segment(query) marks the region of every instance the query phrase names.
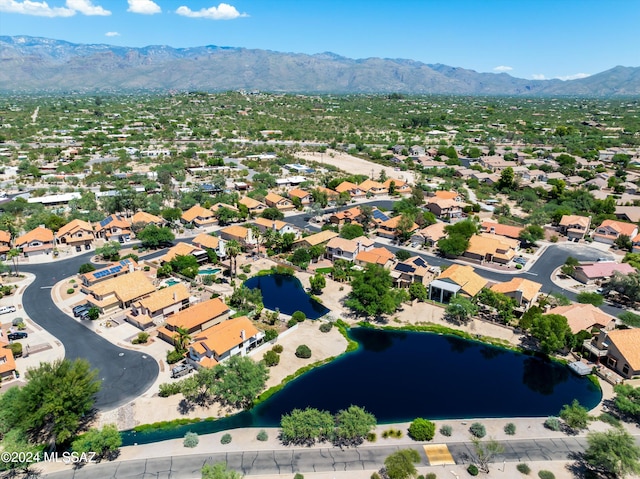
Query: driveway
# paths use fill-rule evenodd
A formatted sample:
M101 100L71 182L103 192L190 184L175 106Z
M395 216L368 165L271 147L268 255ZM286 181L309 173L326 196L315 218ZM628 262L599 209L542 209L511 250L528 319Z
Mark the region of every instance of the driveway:
M80 265L89 261L93 253L90 252L70 259L37 265L20 265L18 270L36 274L36 279L25 291L23 297L23 306L26 313L31 319L54 336L64 345L66 358L71 359L82 358L88 360L92 367L98 370L98 376L103 386L97 395L95 406L102 410L109 410L126 403L145 392L154 382L159 372L158 363L150 356L126 349L119 348L79 323L61 311L55 304L50 294L52 286L62 279L76 274Z

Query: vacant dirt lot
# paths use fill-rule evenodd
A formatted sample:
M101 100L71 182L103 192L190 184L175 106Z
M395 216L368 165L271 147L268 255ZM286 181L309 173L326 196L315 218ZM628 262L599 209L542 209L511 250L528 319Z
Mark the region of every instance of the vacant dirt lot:
M405 171L395 171L394 168L384 166L350 155L346 153L328 149L326 153L308 152L300 152L295 154L296 157L307 160L332 165L350 174L361 174L371 177L373 169L373 178L377 179L381 170L385 170L387 177L406 181L412 184L416 184L413 172Z

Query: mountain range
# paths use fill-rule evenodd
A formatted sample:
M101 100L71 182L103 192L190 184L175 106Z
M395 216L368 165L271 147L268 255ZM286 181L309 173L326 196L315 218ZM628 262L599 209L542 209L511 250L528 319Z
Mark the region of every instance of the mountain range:
M480 73L472 70L438 64L427 64L411 60L374 58L351 59L331 53L310 55L254 49L212 46L188 48L174 48L167 46L151 46L135 48L98 44L76 44L58 40L24 36L0 36L0 93L64 93L72 92L97 93L183 90L194 91L257 90L273 92L308 93L386 93L539 96L588 96L599 97L640 95L640 68L618 66L606 71L577 80L528 80L513 77L505 73Z

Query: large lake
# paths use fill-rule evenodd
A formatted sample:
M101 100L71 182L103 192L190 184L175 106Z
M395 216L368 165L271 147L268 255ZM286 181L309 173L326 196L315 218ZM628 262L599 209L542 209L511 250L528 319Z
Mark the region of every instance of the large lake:
M150 442L183 436L189 430L202 434L238 427L259 427L278 426L282 415L295 408L314 407L335 412L352 404L362 406L375 415L380 423L407 422L419 417L436 419L542 416L557 415L562 407L576 399L590 410L601 401L601 391L587 379L575 375L567 366L456 337L426 333L396 332L357 328L351 331L352 338L360 343L360 349L312 371L290 383L279 392L250 411L212 422L205 422L150 434L123 433L124 444Z
M287 275L269 274L271 275L259 276L248 279L244 284L250 289L259 288L262 293L264 306L271 310L277 309L284 314L291 315L296 311L301 311L305 314L307 318L316 319L323 316L329 312L329 309L311 298L304 290L299 280L294 276Z

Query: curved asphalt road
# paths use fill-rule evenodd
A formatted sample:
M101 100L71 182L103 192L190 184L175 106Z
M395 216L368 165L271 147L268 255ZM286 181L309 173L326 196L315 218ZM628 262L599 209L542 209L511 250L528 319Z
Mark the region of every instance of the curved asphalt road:
M50 294L51 288L57 281L76 274L80 265L89 261L93 253L90 252L76 257L47 264L29 265L20 265L18 270L35 274L36 278L32 284L28 286L23 295L23 306L26 313L31 319L54 336L64 345L66 358L71 359L82 358L88 360L92 367L98 370L98 377L103 384L96 397L95 407L104 410L115 408L126 403L145 392L154 382L159 372L159 366L153 357L137 352L117 347L64 313L56 306Z

